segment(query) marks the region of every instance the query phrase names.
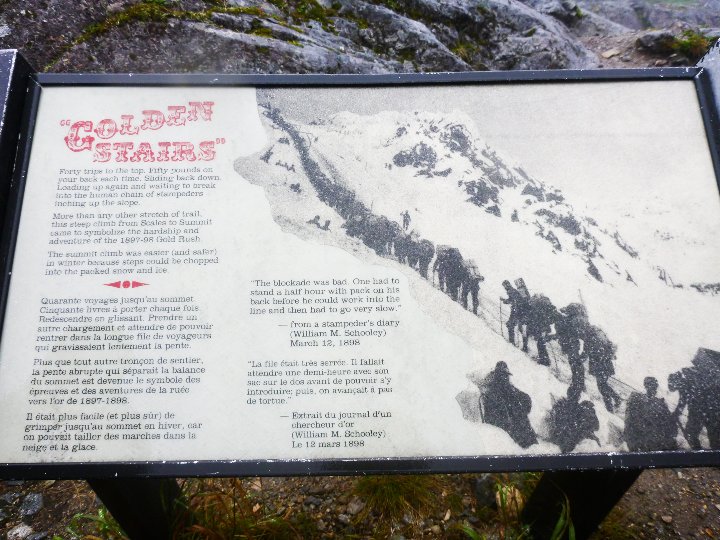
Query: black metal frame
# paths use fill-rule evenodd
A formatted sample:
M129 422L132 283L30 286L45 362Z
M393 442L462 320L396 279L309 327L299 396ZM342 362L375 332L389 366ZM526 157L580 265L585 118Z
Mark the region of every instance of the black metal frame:
M25 109L19 154L0 247L0 256L5 255L0 294L0 315L4 318L17 233L37 111L43 87L61 86L106 86L312 87L486 84L535 84L689 80L695 84L717 181L720 190L720 112L714 99L708 74L700 67L647 69L487 72L382 75L239 75L37 74L33 76ZM503 456L463 456L314 460L250 460L123 462L26 463L0 463L0 478L42 479L47 478L159 478L178 477L328 475L447 473L549 470L564 471L598 469L614 469L619 470L670 467L720 466L720 450L632 453L552 454Z
M5 221L7 211L16 197L10 194L17 152L21 146L22 126L27 125L25 114L25 108L28 83L32 69L22 56L13 50L0 51L0 80L3 86L0 90L0 225ZM0 268L5 268L7 257L12 257L12 253L2 248L0 252ZM0 300L3 294L0 290ZM5 247L3 242L0 247Z
M32 69L22 56L15 51L0 51L0 104L0 223L2 223L8 190L10 185L18 144L24 103L28 82Z

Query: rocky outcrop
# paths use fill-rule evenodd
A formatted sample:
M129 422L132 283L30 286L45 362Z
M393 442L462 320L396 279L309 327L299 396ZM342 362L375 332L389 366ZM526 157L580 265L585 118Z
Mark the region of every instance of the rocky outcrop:
M643 34L637 39L637 45L652 52L659 53L669 53L673 51L673 46L675 39L672 33L666 30L658 30L656 31L650 31Z
M628 29L634 30L668 28L679 21L695 27L715 27L720 26L720 0L705 0L699 2L684 4L666 4L644 0L578 0L578 5L583 13L591 12Z
M607 63L606 47L589 38L621 35L655 26L665 26L670 18L686 22L672 31L675 38L688 28L716 26L720 26L720 0L705 0L703 5L666 6L641 0L120 0L29 0L22 2L5 2L0 9L0 47L19 49L39 70L101 72L224 72L247 73L377 73L522 69L593 68Z
M76 2L29 0L22 8L8 5L0 17L6 29L2 47L19 48L37 68L55 71L255 72L354 73L453 71L500 69L581 68L597 66L597 59L551 14L543 13L516 0L408 0L404 2L349 0L300 0L281 2L274 0L239 0L223 2L212 0L129 0L117 2L83 0Z
M648 28L649 24L647 20L647 5L641 0L635 0L631 1L623 0L579 0L579 5L584 13L593 13L628 29L637 30Z
M650 27L655 28L664 28L673 25L675 22L680 21L696 27L720 27L720 0L705 0L697 5L669 5L650 3L646 3L645 19Z

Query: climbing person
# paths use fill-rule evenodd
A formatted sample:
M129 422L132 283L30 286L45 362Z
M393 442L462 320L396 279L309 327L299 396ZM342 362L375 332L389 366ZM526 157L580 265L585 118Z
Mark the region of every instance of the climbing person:
M613 412L619 405L621 401L620 397L612 388L609 384L608 380L615 372L613 363L616 358L616 352L617 348L613 342L609 339L603 330L596 326L590 325L586 330L583 338L584 344L584 354L589 360L589 373L595 377L598 389L603 399L605 407L609 412Z
M475 262L471 259L463 262L462 293L462 302L465 309L468 309L468 298L470 298L472 305L472 312L477 315L479 306L479 292L480 284L485 278L481 275Z
M508 332L508 339L510 343L515 344L515 332L516 328L522 333L525 323L528 310L528 300L515 288L511 284L507 279L502 284L508 296L507 298L501 298L502 303L510 305L510 315L506 325Z
M691 448L696 449L701 449L700 435L704 426L707 433L710 449L720 449L720 352L700 347L692 361L693 366L668 375L668 390L679 392L679 402L673 414L677 420L687 406L687 419L683 433Z
M510 381L511 374L506 362L500 360L485 379L481 388L482 392L480 402L484 422L500 428L507 432L518 445L525 448L537 443L537 437L529 421L528 416L532 407L532 401L529 395L515 387Z
M676 437L678 428L674 415L670 412L664 399L657 397L658 383L656 377L645 377L644 381L645 393L633 392L628 399L626 410L624 436L629 450L635 452L645 451L672 450L677 449Z
M566 397L558 399L553 405L546 419L549 430L549 441L559 446L561 453L567 453L572 452L580 442L586 439L594 440L600 446L600 442L595 433L599 428L599 421L593 405L590 401L579 401L579 394L572 386L568 388Z
M455 301L459 300L458 299L463 279L464 271L463 265L464 261L460 251L456 248L444 245L439 245L437 249L437 256L433 268L433 273L437 272L438 276L438 282L440 289L447 293Z
M585 379L583 345L582 339L589 324L586 311L582 304L572 303L560 310L561 317L556 322L556 338L563 352L567 357L572 376L571 385L572 393L580 394L585 388Z
M405 211L401 213L403 230L408 230L411 220L411 218L408 210L405 210Z
M547 342L552 332L552 326L558 319L560 315L556 308L552 303L549 298L541 294L534 294L529 301L529 307L526 319L526 331L524 345L523 349L527 351L529 338L532 337L535 341L538 354L537 362L542 365L550 366L550 361L547 348Z

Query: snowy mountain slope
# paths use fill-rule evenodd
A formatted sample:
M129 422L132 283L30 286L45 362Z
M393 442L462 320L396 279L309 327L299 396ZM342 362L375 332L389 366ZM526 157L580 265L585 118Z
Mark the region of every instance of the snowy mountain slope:
M353 182L379 212L390 217L397 210L392 203L402 200L407 206L417 207L420 201L441 197L447 208L463 208L462 202L469 202L504 222L500 224L468 208L468 217L482 221L489 238L496 233L505 236L511 228L507 222L515 223L525 232L519 234L526 239L528 232L549 243L531 241L545 252L562 252L578 259L569 264L585 269L590 277L615 285L660 279L659 271L651 262L638 257L638 251L626 242L618 231L609 230L590 216L578 214L559 190L527 175L521 167L506 161L472 134L470 118L458 111L453 116L419 112L410 120L398 113L385 112L369 118L349 113L336 114L330 123L303 127L310 137L314 134L313 149ZM422 219L424 210L418 207L417 221Z
M473 123L461 113L441 116L419 111L412 118L389 111L366 117L343 112L327 120L294 125L271 107L263 107L269 142L261 154L236 162L236 169L245 178L264 187L278 222L285 230L305 238L345 248L361 258L379 258L359 241L344 234L345 219L327 202L323 186L343 186L372 213L400 223L403 210L411 215L410 229L422 238L459 248L464 257L474 259L486 279L481 288L484 328L472 314L431 288L438 301L426 300L427 281L413 287L413 296L444 327L461 336L482 352L500 346L501 354L491 356L482 370L488 372L499 358L518 358L513 380L522 390L522 376L532 387L543 376L550 391L536 403L531 419L537 430L542 430L542 418L549 408L551 396L564 396L566 376L553 376L500 338L502 313L496 318L486 314L498 311L502 280L523 277L532 291L548 295L558 307L580 300L586 305L592 322L605 330L618 347L617 378L635 388L642 388L642 379L649 374L658 377L664 390L668 374L688 365L697 347L719 348L714 321L720 313L718 297L700 295L696 290L672 287L658 277L659 271L644 255L646 246L628 246L620 232L612 230L588 216L578 215L560 191L532 177L497 154L472 135ZM601 441L611 446L623 421L604 411L592 377L587 378L588 393L601 417ZM311 222L317 215L321 224L328 220L327 232ZM394 264L409 272L409 268L383 258L383 264ZM678 398L664 391L670 402Z
M292 164L297 169L300 163L292 147L281 141L270 156L265 152L250 159L238 161L236 167L243 177L262 185L274 211L276 220L284 230L305 240L342 248L366 262L391 267L404 273L407 277L413 299L443 327L458 335L477 351L470 367L459 359L437 358L438 366L455 374L457 395L453 398L460 403L467 398L476 408L480 393L473 381L487 375L500 358L507 362L513 374L511 380L516 387L533 396L533 405L529 418L532 426L541 437L547 435L546 418L554 398L564 396L567 385L566 377L551 376L546 368L538 364L500 336L500 323L491 313L493 307L482 314L482 321L456 303L410 268L391 259L380 257L358 239L347 236L341 226L343 219L324 203L320 203L316 192L305 181L299 194L290 188L296 178L287 168L276 163ZM511 453L554 453L559 450L555 445L541 438L538 444L523 449L516 445L504 430L480 422L479 418L472 418L467 436L485 442L487 450L496 453L503 448L511 449ZM583 441L576 450L591 452L616 450L616 443L611 434L622 429L622 420L600 408L596 409L601 423L600 438L602 447L593 441ZM306 221L319 214L321 223L330 218L329 230L325 231ZM593 385L589 384L589 397L595 401L600 400ZM534 396L539 379L548 392ZM288 191L293 193L293 197L287 198Z

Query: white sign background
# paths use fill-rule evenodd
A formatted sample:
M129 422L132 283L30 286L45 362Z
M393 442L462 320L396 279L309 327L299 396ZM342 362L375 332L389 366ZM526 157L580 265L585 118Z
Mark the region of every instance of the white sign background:
M353 458L543 454L558 453L558 447L543 436L546 413L567 385L485 326L406 266L375 255L360 244L349 248L337 218L332 218L333 241L317 235L316 226L265 192L276 179L260 171L246 179L242 163L254 162L282 136L263 119L254 88L150 87L108 88L43 88L38 113L0 351L0 427L0 463ZM293 103L305 112L292 117L297 125L322 117L332 125L334 113L361 115L356 142L358 149L380 113L472 111L475 133L546 181L550 170L560 171L556 185L574 196L578 207L598 206L598 193L603 192L603 214L626 221L627 209L645 192L667 210L666 229L685 232L697 241L684 248L682 274L692 274L692 267L702 265L702 279L719 278L706 268L720 268L720 250L713 238L720 228L720 210L717 188L692 81L654 83L602 83L575 85L276 90L279 104ZM187 246L172 242L162 249L216 249L218 264L171 264L166 274L101 276L47 275L49 252L78 253L91 247L48 245L57 213L99 213L103 208L56 207L59 171L122 167L142 169L141 177L156 168L212 167L219 180L199 197L142 197L136 207L107 206L115 221L119 212L196 212L213 222L200 231L201 242ZM39 310L48 299L75 298L87 307L87 298L149 298L193 297L185 304L199 308L199 322L212 324L212 338L190 342L186 350L55 352L41 350ZM720 315L719 299L654 283L643 289L651 297L658 289L668 296L644 308L664 311L674 303L683 330L692 329L668 357L620 356L633 342L658 333L650 321L623 321L617 314L635 309L640 293L628 299L629 306L603 304L603 289L591 281L567 286L571 295L582 287L591 316L623 344L618 353L618 376L638 389L645 373L661 377L661 394L673 401L662 377L689 364L696 347L720 348L713 323ZM183 394L130 394L128 403L56 404L33 401L32 389L52 389L53 374L33 375L33 369L58 369L57 360L189 356L200 357L205 374ZM195 101L214 101L212 120L147 130L126 140L223 140L213 161L187 163L93 163L90 151L71 152L65 144L69 122L119 117ZM397 283L401 300L397 315L367 314L249 315L251 292L259 288L254 281L333 280ZM293 395L282 404L248 403L250 370L271 362L315 362L383 358L392 391L384 394L304 394L282 374ZM473 390L472 373L487 374L501 359L510 366L512 384L534 398L529 421L540 436L538 443L523 450L502 429L464 417L457 397ZM361 345L293 347L289 334L292 323L359 319L400 321L383 339L361 339ZM622 430L622 422L606 414L596 396L589 395L601 420L600 442L584 441L575 451L588 452L626 450L609 426ZM140 415L140 432L160 434L160 439L108 440L113 414L128 415L127 424ZM103 415L91 444L82 439L81 413ZM137 280L148 285L126 289L105 286L116 280ZM643 147L652 151L653 174L648 174L646 161L635 159ZM489 120L482 125L474 101L482 100ZM337 135L337 155L352 155L342 148L347 134ZM495 297L502 294L499 281L485 277ZM603 167L614 179L598 192ZM36 440L43 434L69 434L69 439ZM58 323L57 335L72 335L68 323ZM626 194L614 209L609 193ZM700 210L689 221L686 208L695 204ZM143 252L159 245L121 246ZM363 107L342 105L371 96ZM446 208L438 211L465 215L465 209ZM497 266L497 276L516 269ZM664 350L666 344L656 341L651 350ZM329 389L354 386L344 380ZM100 389L104 384L68 385ZM164 437L169 433L184 433L183 439ZM629 139L637 145L631 154L626 150ZM307 429L293 427L293 422L308 422ZM679 213L672 207L682 193ZM303 196L314 196L306 182ZM60 420L62 414L76 415L76 419ZM612 299L623 292L613 285ZM515 127L497 134L500 125ZM555 114L561 100L564 114ZM322 113L323 103L335 104ZM654 174L664 179L652 185ZM588 393L595 382L588 376Z

